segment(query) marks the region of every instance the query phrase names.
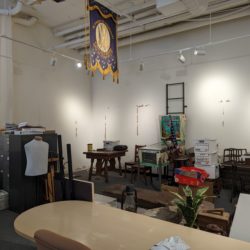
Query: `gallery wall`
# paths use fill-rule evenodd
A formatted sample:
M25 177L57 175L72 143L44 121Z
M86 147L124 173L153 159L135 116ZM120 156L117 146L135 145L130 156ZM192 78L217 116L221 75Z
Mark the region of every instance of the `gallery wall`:
M87 143L93 143L95 148L102 148L105 137L105 122L106 124L106 140L117 140L129 146L129 152L123 160L132 159L134 144L143 144L150 145L160 141L159 116L166 113L166 103L165 88L167 83L185 82L187 126L186 141L187 147L191 147L195 138L216 138L219 144L220 153L226 147L243 147L250 148L250 128L249 124L250 88L249 82L250 76L250 39L246 38L206 47L207 56L194 57L192 50L184 52L186 63L182 65L177 59L177 53L143 58L148 55L154 55L165 50L176 50L210 42L209 26L201 29L185 32L175 35L119 49L120 73L120 84L114 84L109 76L104 82L99 74L90 79L85 70L76 70L72 62L59 57L56 67L51 67L49 63L51 56L43 52L15 43L13 45L14 67L14 122L27 121L32 124L39 124L45 126L49 129L54 129L63 136L64 150L66 143L72 143L73 163L75 169L89 166L89 161L81 154L86 148ZM49 48L61 42L54 38L50 30L41 24L37 24L32 27L14 26L13 34L15 38L42 47ZM250 18L233 21L212 26L212 42L249 34ZM136 134L136 105L150 105L139 109L139 135ZM143 71L140 71L140 63L143 63ZM80 55L71 54L76 57Z
M120 83L115 85L109 77L104 82L100 75L92 78L93 90L93 97L94 147L101 147L105 134L105 114L106 116L107 140L120 140L120 143L129 145L129 151L126 159L132 159L134 144L152 144L160 142L159 116L166 114L166 97L165 93L166 83L185 82L187 126L186 137L186 146L191 147L195 138L214 138L218 140L220 154L225 147L237 147L250 149L250 81L250 38L238 39L206 47L207 55L198 57L193 55L193 50L185 51L186 63L182 65L177 59L178 53L168 54L146 58L147 55L153 55L166 50L176 50L208 43L211 37L212 42L220 41L234 37L249 35L250 17L234 21L213 25L211 35L208 27L198 29L124 48L119 50L120 70ZM139 108L139 135L136 134L136 105L149 104L149 107ZM140 63L143 63L144 69L140 71Z
M13 43L14 69L14 122L21 122L26 121L30 124L44 126L48 129L56 130L57 133L62 135L65 160L66 162L66 143L72 143L73 163L73 167L77 169L89 164L82 153L86 149L86 145L92 140L91 133L91 90L89 77L85 71L76 69L73 62L67 59L61 57L57 57L58 61L54 68L49 64L52 55L40 51L17 43ZM13 36L17 39L44 48L50 48L54 45L62 42L55 39L50 29L40 24L37 24L31 27L26 27L16 24L13 27ZM74 57L80 56L77 54L71 54ZM64 53L70 54L69 50Z

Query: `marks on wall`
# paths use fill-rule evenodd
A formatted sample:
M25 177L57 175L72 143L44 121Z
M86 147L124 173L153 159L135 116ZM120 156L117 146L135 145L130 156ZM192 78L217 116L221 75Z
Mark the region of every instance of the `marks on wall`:
M224 128L225 124L225 104L229 103L231 101L228 99L226 100L220 100L219 102L222 106L222 125Z

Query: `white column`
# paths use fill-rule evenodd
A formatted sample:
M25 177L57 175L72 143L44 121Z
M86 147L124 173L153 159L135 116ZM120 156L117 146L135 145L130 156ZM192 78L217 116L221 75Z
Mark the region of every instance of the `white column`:
M4 126L5 122L13 122L13 71L12 50L12 41L8 40L4 38L0 38L0 127ZM0 15L0 35L4 35L12 38L12 23L11 16Z

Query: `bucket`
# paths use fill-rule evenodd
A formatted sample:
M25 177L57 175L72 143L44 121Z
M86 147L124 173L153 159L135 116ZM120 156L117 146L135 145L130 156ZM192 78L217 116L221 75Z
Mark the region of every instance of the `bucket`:
M93 150L93 144L87 144L87 148L88 152L89 152Z

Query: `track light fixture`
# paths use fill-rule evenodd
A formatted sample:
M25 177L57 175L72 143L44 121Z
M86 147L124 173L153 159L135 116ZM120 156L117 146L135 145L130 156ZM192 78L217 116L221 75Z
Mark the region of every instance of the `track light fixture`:
M57 63L58 59L54 56L52 57L51 57L50 61L50 65L53 67L55 67Z
M77 69L83 68L82 67L82 63L83 62L77 61L75 65Z
M178 59L181 63L185 63L186 61L186 59L181 50L179 53Z
M139 67L139 71L143 71L144 69L144 64L141 60Z
M206 55L207 54L205 50L203 49L197 49L197 47L194 51L194 55L196 56L197 55Z

